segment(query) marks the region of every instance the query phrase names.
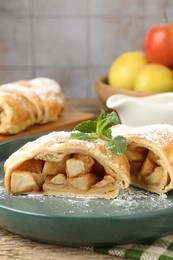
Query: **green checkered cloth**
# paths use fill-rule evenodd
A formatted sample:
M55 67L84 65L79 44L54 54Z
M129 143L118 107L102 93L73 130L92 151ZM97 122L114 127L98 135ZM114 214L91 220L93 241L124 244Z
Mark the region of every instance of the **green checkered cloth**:
M173 260L173 235L171 235L143 243L137 244L138 243L118 246L106 247L81 247L84 249L91 251L114 256L122 258L138 260Z

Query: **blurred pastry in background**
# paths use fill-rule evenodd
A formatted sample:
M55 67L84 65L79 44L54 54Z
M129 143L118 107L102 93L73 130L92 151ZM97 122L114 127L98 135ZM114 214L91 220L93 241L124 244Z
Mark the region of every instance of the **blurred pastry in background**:
M37 124L43 124L57 120L59 116L60 116L64 109L64 104L65 98L62 92L60 85L55 81L51 79L47 78L37 78L31 80L14 82L0 86L0 134L4 134L7 135L12 134L16 134L26 129L30 126Z

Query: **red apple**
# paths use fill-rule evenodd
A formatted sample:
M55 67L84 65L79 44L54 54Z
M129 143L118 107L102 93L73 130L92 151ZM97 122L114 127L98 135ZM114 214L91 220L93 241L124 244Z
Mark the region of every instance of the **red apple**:
M173 67L173 24L166 24L162 25L156 25L148 30L145 36L144 37L144 48L148 62L154 63L158 63L169 67Z

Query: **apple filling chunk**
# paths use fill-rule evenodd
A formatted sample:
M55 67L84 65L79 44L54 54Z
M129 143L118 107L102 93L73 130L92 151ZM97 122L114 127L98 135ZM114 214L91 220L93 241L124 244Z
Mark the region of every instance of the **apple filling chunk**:
M71 155L66 155L63 159L57 162L49 161L45 161L42 172L44 173L42 174L49 175L55 175L59 173L59 172L64 173L66 172L65 167L66 169L66 162L68 158L69 160L70 156Z
M96 175L91 173L87 173L84 175L73 178L68 178L68 181L71 186L79 190L86 191L90 189L90 187L96 183L97 183L97 179L98 180Z
M73 177L88 173L89 172L90 172L94 164L94 159L91 157L87 155L75 154L72 159L67 160L66 167L67 176L69 177Z
M90 156L83 154L76 153L74 154L66 155L59 161L53 161L33 159L26 161L19 166L16 170L12 172L11 181L11 185L12 193L24 193L34 191L39 191L47 194L47 191L59 192L63 194L63 190L67 192L71 190L75 190L79 192L88 191L93 192L93 189L97 189L98 193L102 188L106 188L106 191L113 187L115 188L116 184L116 180L113 176L109 176L102 165L96 160Z
M51 183L59 185L66 185L67 183L67 179L65 175L66 174L60 173L59 173L49 181L51 182Z
M155 167L155 168L152 173L143 177L144 182L147 183L155 185L159 185L163 176L163 171L162 167Z
M154 152L150 151L146 148L141 147L137 147L134 144L130 145L129 144L126 155L129 161L130 165L130 171L133 183L141 183L145 185L143 186L158 186L158 185L163 188L169 183L169 178L168 174L164 174L164 171L162 166L161 166L159 158Z
M11 177L11 189L12 193L16 194L19 193L23 192L38 191L40 190L38 185L35 180L33 176L30 172L18 170L14 170Z

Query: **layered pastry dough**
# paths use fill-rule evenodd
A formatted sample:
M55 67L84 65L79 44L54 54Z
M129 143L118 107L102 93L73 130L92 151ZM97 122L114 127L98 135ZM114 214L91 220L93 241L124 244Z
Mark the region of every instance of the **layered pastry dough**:
M35 124L42 124L56 120L62 112L64 108L64 96L61 88L57 82L51 79L45 78L37 78L32 80L26 81L20 81L0 86L0 134L16 134L22 131Z
M173 189L173 126L165 124L156 124L152 125L149 125L137 127L131 127L124 125L118 125L112 127L112 136L122 135L127 138L128 145L126 154L130 164L130 169L131 179L132 185L146 190L160 194L163 194Z
M18 194L38 192L49 195L66 196L85 196L103 198L115 198L120 190L128 187L130 183L129 166L128 160L124 154L116 156L107 150L102 140L93 142L73 139L70 136L70 132L53 132L26 144L10 156L6 161L4 165L5 177L5 186L8 193L14 194Z

